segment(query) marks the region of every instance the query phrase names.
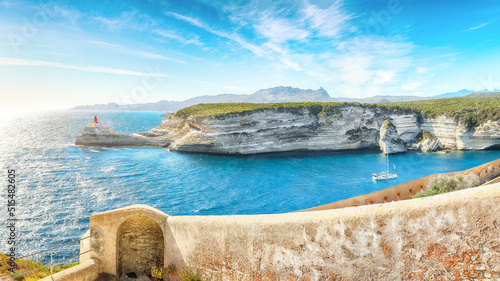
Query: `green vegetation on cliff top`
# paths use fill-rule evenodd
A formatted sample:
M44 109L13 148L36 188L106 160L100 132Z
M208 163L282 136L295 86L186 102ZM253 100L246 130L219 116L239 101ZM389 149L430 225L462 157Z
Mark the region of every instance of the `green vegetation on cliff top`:
M395 128L395 125L393 123L390 119L386 119L383 123L381 127L383 129L387 130L389 128Z
M433 140L437 139L432 133L426 130L423 130L417 135L415 143L419 143L427 139Z
M415 112L427 117L436 117L441 115L454 118L463 123L469 128L473 128L488 120L496 121L500 119L500 97L474 98L462 97L464 98L435 99L418 101L389 103L361 104L371 108L379 108L381 112L408 113ZM232 114L245 112L262 109L267 109L302 108L306 107L312 109L314 113L319 115L325 112L336 112L341 106L348 105L361 105L358 103L315 102L304 102L302 103L264 103L260 104L252 103L224 103L200 104L179 110L174 115L182 118L186 118L190 116L216 116L226 114Z
M306 108L304 107L319 109L318 114L329 108L338 107L348 103L325 102L293 102L289 103L219 103L199 104L182 109L174 113L174 115L182 118L186 118L190 116L216 116L226 114L233 114L247 112L262 109L271 109L294 108Z
M485 98L472 98L465 97L459 98L440 99L406 102L375 104L377 106L390 111L398 113L402 113L417 112L424 116L429 117L445 116L454 118L459 121L465 124L468 129L478 126L488 120L496 121L500 119L500 98L489 97Z

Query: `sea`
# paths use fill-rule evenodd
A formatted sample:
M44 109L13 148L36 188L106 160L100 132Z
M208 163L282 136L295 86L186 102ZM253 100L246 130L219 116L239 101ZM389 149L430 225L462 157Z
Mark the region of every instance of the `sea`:
M16 255L21 256L58 246L79 239L89 228L89 215L135 204L146 204L173 216L190 216L286 213L313 207L375 191L432 174L465 170L500 158L500 150L474 151L443 153L423 153L411 152L390 156L390 162L397 168L398 179L374 182L370 176L386 169L385 156L378 150L365 150L334 152L295 152L242 156L205 155L171 152L164 148L138 147L87 147L74 145L75 137L84 126L93 122L94 116L115 131L130 134L148 131L161 123L161 112L89 111L65 111L40 112L0 112L0 158L2 183L0 207L0 220L4 226L0 228L0 253L6 253L11 246L7 243L10 231L6 226L11 214L7 212L7 188L8 170L15 170L16 190L15 222ZM79 242L53 250L55 261L68 258L79 253ZM35 260L46 261L51 255L47 252L39 255Z

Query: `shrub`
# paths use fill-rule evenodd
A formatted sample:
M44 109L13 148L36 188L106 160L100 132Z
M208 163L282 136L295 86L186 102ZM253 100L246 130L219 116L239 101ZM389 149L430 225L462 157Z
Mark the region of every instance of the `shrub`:
M187 267L183 267L181 271L179 272L179 276L181 281L201 281L201 277L196 274L189 268Z
M390 119L386 119L383 123L381 127L381 129L385 129L386 130L390 128L396 128L392 121Z
M432 133L426 130L421 130L423 131L419 133L416 138L415 143L419 143L427 139L428 139L432 140L437 139Z
M479 185L479 178L475 174L471 173L465 177L460 174L453 177L453 176L442 175L436 178L429 182L424 190L414 195L413 198L417 198L431 196L439 194L447 193L453 191L474 187Z
M158 279L163 279L165 270L165 268L159 266L153 265L151 268L151 277Z
M18 260L16 261L18 269L15 273L15 275L12 275L9 271L10 266L6 263L0 264L0 279L4 277L10 276L15 276L12 280L33 281L41 279L50 276L50 266L45 268L43 262L37 262L30 260ZM79 264L77 261L76 263L66 264L62 264L57 266L52 269L54 274L61 271L72 267ZM8 260L8 257L5 255L0 253L0 261ZM28 272L37 268L40 268L31 273L27 274L23 274L24 272Z

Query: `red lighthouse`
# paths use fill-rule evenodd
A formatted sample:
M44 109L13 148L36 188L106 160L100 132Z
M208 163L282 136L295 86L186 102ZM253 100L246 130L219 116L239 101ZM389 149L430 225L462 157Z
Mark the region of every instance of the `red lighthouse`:
M94 118L94 123L98 123L98 120L96 115Z

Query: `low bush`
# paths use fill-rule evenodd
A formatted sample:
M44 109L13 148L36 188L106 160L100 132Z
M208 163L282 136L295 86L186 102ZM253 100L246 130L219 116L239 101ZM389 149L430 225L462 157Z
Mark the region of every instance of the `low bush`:
M464 176L460 174L453 177L453 176L442 175L436 178L429 182L424 190L414 195L413 198L417 198L431 196L439 194L447 193L453 191L474 187L479 185L479 178L471 173L470 175Z
M6 263L0 264L0 280L6 278L14 276L14 280L23 281L32 281L39 280L48 276L50 276L50 266L45 268L43 262L37 262L30 260L16 260L17 270L13 275L9 270L11 267ZM66 264L62 264L57 266L53 268L53 274L72 267L77 265L80 263L76 262L77 263ZM0 253L0 261L7 261L9 258L5 255ZM22 274L30 271L36 269L38 269L33 272L28 274Z

